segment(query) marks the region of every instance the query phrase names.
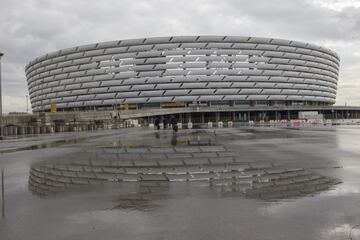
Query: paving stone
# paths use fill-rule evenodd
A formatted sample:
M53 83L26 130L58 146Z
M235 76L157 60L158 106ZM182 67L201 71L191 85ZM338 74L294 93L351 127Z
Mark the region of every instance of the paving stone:
M160 182L164 182L165 181L150 180L144 181L146 180L143 180L139 182L139 186L142 187L157 187L161 186Z
M275 181L275 184L278 185L283 185L292 184L293 182L293 180L291 179L279 179Z
M272 169L267 169L264 171L268 174L279 174L284 173L287 171L284 169L278 169L274 168Z
M54 192L58 192L59 190L59 188L54 186L48 186L48 190Z
M53 182L53 186L56 187L60 187L58 188L65 187L67 186L63 183L61 182Z
M90 163L91 166L106 166L110 165L110 160L103 160L98 159L94 160L91 160Z
M175 152L173 148L151 148L150 151L154 153L173 153Z
M69 177L57 177L57 181L64 183L71 183L71 178Z
M142 158L145 159L161 159L166 158L166 155L163 153L145 153L141 154Z
M170 153L166 154L168 158L192 158L192 155L189 153Z
M271 163L250 163L248 164L252 167L250 168L259 169L264 169L273 168L273 167Z
M279 174L263 174L265 175L261 175L260 178L262 181L271 180L276 180L281 178L281 175Z
M82 166L72 165L67 165L67 169L70 171L83 171L83 167Z
M176 147L174 148L175 152L180 153L195 153L202 152L202 149L200 147L196 146L192 147Z
M228 150L222 146L200 146L200 149L204 152L224 152Z
M148 167L142 167L138 166L140 167L128 167L124 168L124 172L128 174L134 174L143 173L147 173L148 171Z
M133 161L135 166L157 166L158 164L156 160L152 159L146 159L142 160L135 160Z
M116 174L123 173L126 171L121 167L122 168L118 167L105 167L101 168L102 171L101 172L108 173L114 173ZM99 173L101 173L99 172L101 171L93 171Z
M63 171L62 174L62 176L67 177L76 177L79 175L76 175L80 172ZM83 173L85 173L84 171Z
M210 157L209 159L212 164L233 164L234 162L234 161L233 157Z
M35 171L32 169L31 168L30 174L37 177L42 178L46 175L45 174L37 171Z
M168 179L166 175L160 174L140 174L139 177L140 180L143 181L168 181Z
M273 186L273 183L271 182L254 182L253 185L254 188L261 188Z
M316 185L316 187L315 187L317 191L321 191L329 189L331 187L327 184L322 184L320 185Z
M310 180L308 176L296 176L298 177L294 177L292 178L294 182L305 182Z
M186 174L166 174L166 175L170 181L185 181L190 179L191 177L190 175Z
M170 167L151 167L149 168L148 169L148 173L171 173L175 172L174 168Z
M185 165L181 166L176 166L172 168L174 168L174 172L176 173L180 173L197 172L201 172L201 170L200 166L196 165Z
M160 159L157 161L160 165L161 166L175 166L184 165L184 163L182 158L177 159L175 158L171 159Z
M188 158L184 159L184 160L187 165L205 165L209 164L209 160L206 158Z
M126 149L127 153L146 153L150 152L148 148L128 148ZM122 153L121 155L123 155Z
M133 161L128 159L129 160L122 159L118 159L116 160L111 160L110 163L111 166L122 167L134 166L133 165Z
M233 172L220 172L218 173L220 178L231 178L236 177L234 178L238 177L247 178L252 176L246 175L243 174L243 173L235 171L231 171Z
M138 173L118 173L120 174L116 174L116 177L119 179L136 179L137 181L138 177Z
M259 169L253 169L249 168L251 169L246 169L246 171L244 171L244 174L252 175L261 176L267 173L265 170Z
M96 178L106 180L112 179L116 178L117 175L114 173L97 173L95 174Z
M225 164L212 164L210 165L204 165L200 166L200 169L203 171L208 172L212 171L217 172L219 172L227 170L227 167L226 169Z
M85 159L76 159L72 161L73 164L84 165L89 165L90 161L91 160Z
M192 153L193 158L194 157L203 158L215 157L218 157L216 153L217 152L199 152L197 153Z
M101 172L103 171L103 167L99 166L101 167L95 166L83 166L83 171L88 172Z
M192 175L194 179L205 179L209 180L210 178L214 178L218 176L214 173L193 173L190 175Z
M308 177L310 180L314 180L323 178L323 176L316 175L312 174L309 174Z
M120 153L124 153L126 152L126 148L103 148L102 151L104 153L113 153L115 154ZM97 152L99 152L98 150ZM95 151L96 153L96 150Z
M114 160L119 159L120 155L116 154L112 154L108 153L106 154L98 155L93 159L102 160Z
M68 170L68 166L66 165L59 165L61 164L57 165L57 164L53 166L52 169L61 170L59 171L66 170L64 171Z
M285 191L286 189L286 191L293 190L300 190L304 188L305 186L305 184L303 183L292 183L294 184L286 185Z
M79 178L95 178L96 176L94 173L90 172L78 172L77 175Z
M142 159L142 155L139 153L122 153L124 154L119 154L118 159L122 160L126 160L128 159L132 160L137 159Z
M63 171L61 171L53 169L49 169L48 173L52 174L50 175L54 175L61 176L63 173Z
M298 174L298 172L294 172L296 171L292 172L288 172L282 173L279 175L283 178L288 178L300 176Z
M72 182L75 184L81 184L82 185L89 184L89 181L87 179L77 178L72 178Z

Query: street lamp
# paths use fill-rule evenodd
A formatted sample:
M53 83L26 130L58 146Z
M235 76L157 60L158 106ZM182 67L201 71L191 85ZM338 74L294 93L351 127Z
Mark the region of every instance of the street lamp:
M4 54L0 52L0 140L4 139L3 138L3 128L2 124L3 126L2 111L2 96L1 81L1 59L3 55Z
M26 95L26 110L28 114L28 95Z

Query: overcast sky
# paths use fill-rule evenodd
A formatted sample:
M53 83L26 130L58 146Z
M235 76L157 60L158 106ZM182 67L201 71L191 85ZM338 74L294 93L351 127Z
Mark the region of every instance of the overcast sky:
M24 68L29 61L48 52L83 44L131 38L139 38L155 36L180 35L235 35L280 38L309 42L330 48L338 53L341 59L341 66L336 105L360 105L360 0L258 0L254 1L242 0L92 0L0 0L0 49L5 55L2 59L2 78L3 108L4 112L15 111L26 111L26 101L27 89Z

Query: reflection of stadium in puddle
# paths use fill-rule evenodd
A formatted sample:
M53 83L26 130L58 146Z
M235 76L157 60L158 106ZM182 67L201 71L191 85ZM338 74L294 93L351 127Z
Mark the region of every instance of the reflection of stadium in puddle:
M124 190L119 199L119 204L114 208L137 208L146 209L151 208L151 200L169 197L173 182L200 182L225 195L234 193L247 197L268 200L272 200L294 198L318 193L328 189L340 181L329 178L308 170L300 168L281 168L268 162L260 161L248 162L237 152L222 146L199 146L191 144L187 146L177 147L109 148L95 149L67 155L61 159L32 166L30 170L29 187L33 193L41 195L51 195L76 186L110 182L117 184Z
M159 130L161 131L156 131L149 134L145 134L140 137L142 138L122 138L120 137L109 142L105 142L99 147L108 148L132 148L147 147L170 146L174 146L181 147L179 146L198 145L196 146L205 145L216 145L217 141L215 134L210 134L203 130L195 130L191 131L185 130L183 132L174 134L171 130Z

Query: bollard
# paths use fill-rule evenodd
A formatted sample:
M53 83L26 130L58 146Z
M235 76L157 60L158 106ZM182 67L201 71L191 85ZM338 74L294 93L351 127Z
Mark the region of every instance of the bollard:
M177 123L178 129L182 129L182 123Z
M227 124L228 127L231 128L233 127L233 122L232 121L228 121Z
M187 124L187 128L190 129L194 128L193 127L193 123L192 122L188 122Z
M213 124L210 120L208 123L208 128L212 128L213 126Z
M152 123L150 123L149 126L149 128L154 128L154 124Z
M218 128L222 128L223 126L223 122L221 121L219 121L217 125L218 125Z

